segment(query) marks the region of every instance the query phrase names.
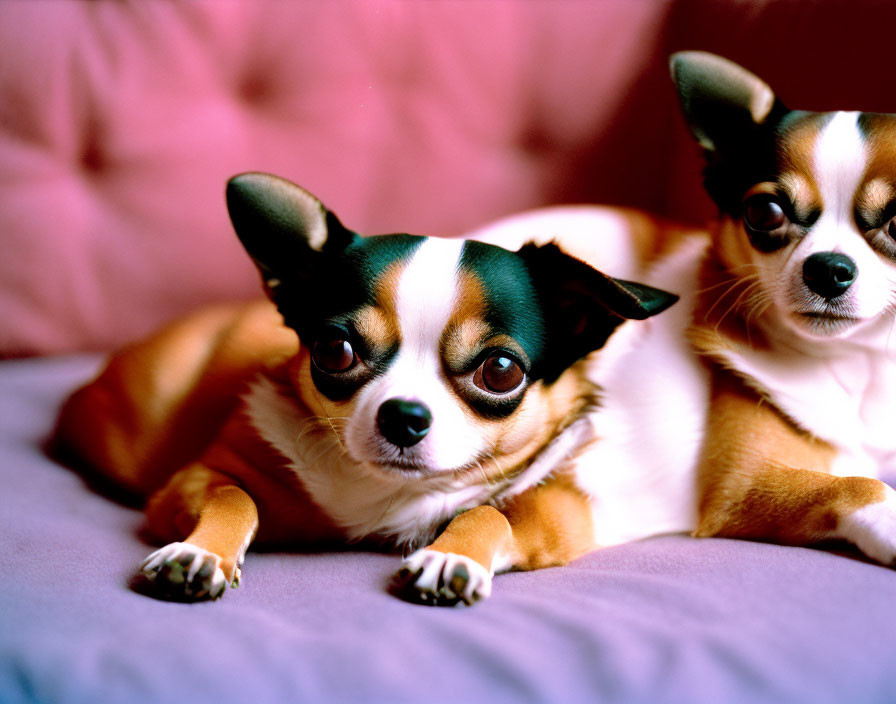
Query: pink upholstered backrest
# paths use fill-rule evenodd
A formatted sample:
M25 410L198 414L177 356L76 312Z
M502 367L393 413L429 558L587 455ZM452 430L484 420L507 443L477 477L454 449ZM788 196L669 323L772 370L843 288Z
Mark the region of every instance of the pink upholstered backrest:
M798 3L607 0L599 2L419 2L390 0L363 2L39 2L6 0L0 11L0 356L103 348L122 343L205 301L252 297L260 292L254 271L230 229L222 199L225 180L239 171L266 170L296 181L321 197L347 225L365 233L396 231L453 235L498 215L550 203L591 201L634 205L699 223L711 210L699 187L698 158L680 120L665 63L670 48L708 48L772 73L769 80L814 69L798 59L791 70L753 47L749 29L765 28L783 43L793 38L776 24L783 17L835 31L832 2L800 12ZM837 88L840 95L869 98L863 106L896 111L890 92L864 75ZM834 59L876 71L874 51L891 61L884 31L862 57ZM782 81L802 99L831 84L831 76ZM827 49L779 45L791 56L825 56ZM851 27L857 45L862 27Z

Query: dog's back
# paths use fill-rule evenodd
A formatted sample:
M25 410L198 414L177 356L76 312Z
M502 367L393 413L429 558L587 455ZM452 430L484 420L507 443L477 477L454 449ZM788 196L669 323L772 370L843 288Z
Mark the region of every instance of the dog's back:
M295 355L299 338L283 324L274 306L266 301L210 307L168 325L148 338L119 351L111 357L97 379L80 389L66 402L60 414L56 436L57 442L116 484L146 496L162 486L172 473L200 455L238 404L239 392L254 374Z
M638 211L600 206L562 206L536 210L506 218L474 232L471 237L512 246L515 240L556 241L568 252L616 276L638 280L679 295L680 301L663 315L616 332L599 354L589 359L589 377L600 389L601 404L592 417L598 440L576 460L576 480L592 499L592 521L597 544L607 546L662 533L692 531L696 524L696 468L703 439L709 398L709 382L707 370L689 346L685 336L698 297L697 280L710 241L707 232L671 223Z

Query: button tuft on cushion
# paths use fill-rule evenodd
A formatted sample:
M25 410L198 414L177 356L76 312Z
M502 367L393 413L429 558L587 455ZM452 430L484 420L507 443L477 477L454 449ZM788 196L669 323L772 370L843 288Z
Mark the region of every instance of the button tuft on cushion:
M76 165L85 172L89 174L95 174L105 169L108 164L108 150L105 146L105 132L100 116L92 113L87 115L82 127L80 138L80 151L76 157L77 161Z
M265 103L272 99L275 93L275 87L269 79L262 75L257 73L253 73L242 78L239 82L237 88L237 93L240 100L246 103L253 104Z
M105 157L100 147L98 140L92 139L85 143L80 156L80 163L82 168L88 172L95 173L103 170L106 164Z

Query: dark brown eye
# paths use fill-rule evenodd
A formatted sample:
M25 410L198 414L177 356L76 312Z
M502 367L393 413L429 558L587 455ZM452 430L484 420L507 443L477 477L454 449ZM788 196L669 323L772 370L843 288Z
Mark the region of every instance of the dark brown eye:
M473 383L480 389L496 394L505 394L518 388L523 382L525 378L525 373L515 360L502 353L498 352L489 356L476 371L473 378Z
M312 348L312 358L316 366L324 372L333 373L347 371L355 364L355 355L347 334L337 330L328 332L315 341Z
M886 228L888 235L894 240L896 240L896 220L891 220Z
M787 217L775 196L763 194L750 197L744 205L744 219L747 226L753 230L761 232L770 232L783 226L787 221Z

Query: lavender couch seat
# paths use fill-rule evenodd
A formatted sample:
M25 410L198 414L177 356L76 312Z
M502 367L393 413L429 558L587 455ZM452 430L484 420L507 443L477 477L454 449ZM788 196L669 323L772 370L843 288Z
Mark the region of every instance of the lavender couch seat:
M402 230L451 236L515 210L554 203L599 202L633 205L698 224L710 214L693 145L680 122L664 62L673 49L700 48L725 54L765 76L792 105L817 109L849 107L896 112L896 83L886 30L896 19L896 6L874 1L603 0L599 2L239 2L42 2L6 0L0 8L0 445L0 703L129 702L585 702L589 703L896 702L896 573L847 554L671 535L595 552L567 567L499 577L490 600L471 609L435 609L403 603L385 591L397 557L356 551L317 554L249 553L242 586L217 603L179 604L152 599L131 587L134 568L151 548L140 539L141 512L46 453L45 444L62 398L96 371L104 352L203 302L257 295L258 284L225 219L222 184L234 172L256 169L276 172L315 191L351 226L365 232Z
M0 368L0 440L2 444L0 529L5 546L0 583L0 702L46 702L97 704L104 702L418 702L422 701L715 703L720 702L890 702L895 701L893 572L849 556L762 544L665 536L593 553L564 568L499 576L491 599L473 608L439 609L408 604L389 595L385 588L397 561L394 556L356 552L313 554L249 553L243 585L215 603L181 604L155 600L128 588L134 567L150 549L138 537L141 512L108 500L38 450L61 398L97 366L94 355L6 362Z

